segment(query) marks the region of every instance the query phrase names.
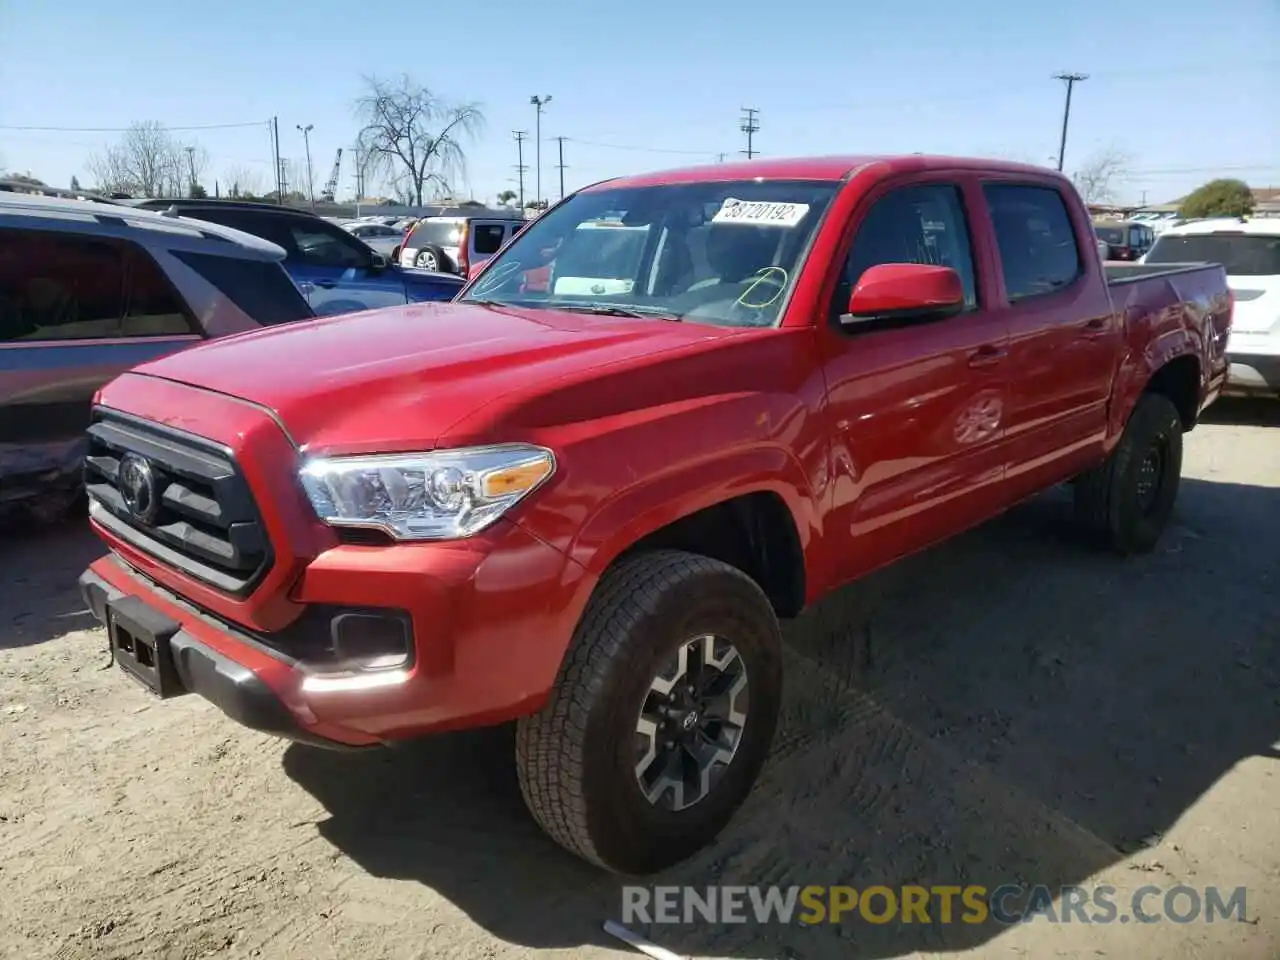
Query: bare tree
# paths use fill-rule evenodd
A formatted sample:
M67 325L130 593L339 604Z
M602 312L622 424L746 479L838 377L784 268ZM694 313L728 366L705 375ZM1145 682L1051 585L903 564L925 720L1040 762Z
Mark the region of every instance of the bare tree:
M208 165L208 153L201 145L178 142L162 124L154 121L136 122L124 133L119 141L100 154L89 158L87 165L102 191L136 193L148 197L184 196L189 190L192 180L191 167L196 167L196 182ZM188 145L193 149L189 157L186 151Z
M230 197L254 197L262 195L263 178L259 171L243 166L237 166L226 169L223 174L223 179Z
M1095 154L1073 173L1072 178L1085 203L1102 204L1114 202L1119 184L1127 178L1130 159L1124 152L1112 147Z
M366 92L356 101L356 112L361 124L358 145L360 152L370 157L370 168L389 176L395 191L422 206L426 186L432 185L439 191L448 193L450 178L461 173L466 165L463 140L472 138L483 128L484 118L478 106L472 103L450 104L404 75L394 82L371 77L364 78Z

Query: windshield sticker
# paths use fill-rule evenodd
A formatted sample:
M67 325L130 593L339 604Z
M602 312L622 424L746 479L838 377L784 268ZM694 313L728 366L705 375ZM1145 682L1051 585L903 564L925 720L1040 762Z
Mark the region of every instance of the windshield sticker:
M745 224L757 226L795 227L809 211L809 205L796 203L743 201L727 197L712 219L713 224Z
M552 295L584 296L617 295L630 294L634 288L635 281L628 279L573 277L556 278Z

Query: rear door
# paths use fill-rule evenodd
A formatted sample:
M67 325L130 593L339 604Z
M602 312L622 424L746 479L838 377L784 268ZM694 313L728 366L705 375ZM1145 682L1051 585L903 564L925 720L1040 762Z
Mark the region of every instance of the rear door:
M1112 309L1100 263L1081 253L1093 240L1089 221L1072 216L1073 205L1054 182L994 180L982 184L988 223L999 258L997 302L1010 330L1010 404L1006 423L1009 457L1007 476L1018 487L1034 488L1048 478L1069 474L1076 462L1087 463L1106 436L1108 403L1122 329Z
M200 340L197 324L163 272L143 249L125 241L92 238L68 233L0 228L0 500L50 473L62 476L79 468L78 451L88 422L92 396L104 383L132 367Z

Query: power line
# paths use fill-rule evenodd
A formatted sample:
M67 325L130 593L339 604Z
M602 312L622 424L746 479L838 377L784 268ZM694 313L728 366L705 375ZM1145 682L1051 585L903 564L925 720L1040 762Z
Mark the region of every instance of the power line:
M756 155L753 147L753 138L760 128L756 116L760 110L756 108L744 108L742 110L744 115L741 120L739 129L746 135L746 148L743 152L749 161Z
M0 125L0 130L35 132L74 132L97 133L120 133L129 132L134 127L68 127L46 126L12 126ZM178 126L164 126L165 130L171 132L181 132L258 127L272 124L271 119L249 122L218 124Z
M1057 171L1063 170L1073 87L1076 83L1088 80L1088 75L1080 73L1058 73L1052 77L1066 83L1066 94L1061 133L1060 147L1057 158Z
M587 146L631 152L639 152L689 156L717 156L716 151L675 149L667 148L658 148L601 142L581 139L570 137L564 137L566 142Z

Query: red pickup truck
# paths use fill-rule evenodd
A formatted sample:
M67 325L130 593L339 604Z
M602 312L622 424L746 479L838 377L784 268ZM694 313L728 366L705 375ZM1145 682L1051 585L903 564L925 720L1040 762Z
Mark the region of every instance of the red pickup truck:
M1183 437L1223 386L1232 302L1221 266L1204 264L1119 268L1109 280L1096 252L1089 215L1068 180L1043 168L983 161L909 156L757 161L610 180L575 192L520 233L451 303L414 305L229 338L147 364L109 383L97 397L87 467L92 523L111 549L80 580L119 665L161 697L195 691L245 725L314 744L362 748L441 731L516 721L519 780L532 815L566 849L613 871L641 874L680 860L711 841L747 795L771 746L782 685L779 623L842 584L975 525L1042 490L1070 480L1084 530L1123 554L1153 549L1178 493Z

